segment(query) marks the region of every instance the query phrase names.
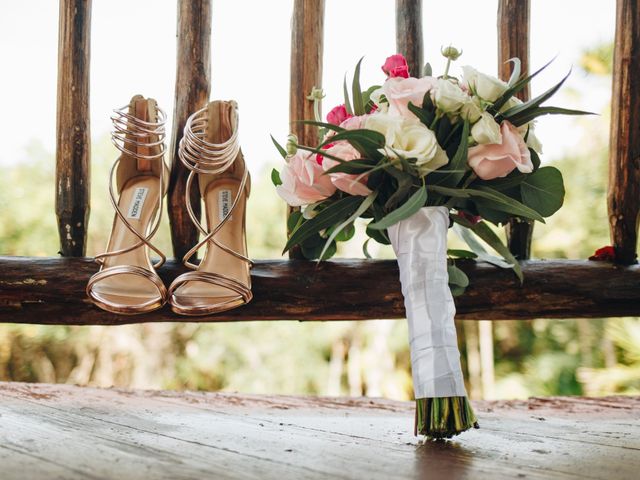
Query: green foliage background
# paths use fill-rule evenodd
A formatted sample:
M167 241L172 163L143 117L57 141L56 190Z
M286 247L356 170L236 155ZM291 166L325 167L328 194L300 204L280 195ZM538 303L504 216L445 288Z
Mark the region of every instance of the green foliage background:
M0 380L74 383L83 385L206 390L234 390L257 393L385 396L404 400L412 397L406 322L381 320L365 322L302 323L285 321L230 324L148 324L113 327L61 327L26 325L0 325ZM496 322L482 326L475 322L458 322L459 341L472 397L512 398L539 395L634 393L640 392L640 321L636 319L611 319L607 320L537 320L525 322ZM576 118L574 127L582 130L582 145L555 164L565 175L567 192L565 206L544 225L535 226L534 257L586 258L597 248L609 243L606 210L608 112L597 121ZM53 202L54 156L35 142L29 148L29 162L4 168L0 177L0 255L55 256L58 246ZM254 258L277 258L285 242L285 206L274 191L268 175L273 165L254 173L253 191L249 206L248 232L250 252ZM106 137L92 145L92 203L88 254L95 254L105 245L113 214L106 195L107 171L116 154ZM580 62L585 72L609 80L611 49L607 44L587 51ZM361 230L349 244L340 245L342 256L361 256L360 245L364 235ZM171 251L167 221L163 223L157 243L165 251ZM377 257L391 257L389 248L378 248Z

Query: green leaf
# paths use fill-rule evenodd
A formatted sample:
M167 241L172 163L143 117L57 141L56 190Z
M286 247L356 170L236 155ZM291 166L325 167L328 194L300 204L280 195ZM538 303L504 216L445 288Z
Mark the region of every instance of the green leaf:
M455 285L460 287L464 287L466 288L469 284L469 279L465 272L459 268L452 262L448 263L447 267L449 279L449 284Z
M521 282L523 281L523 275L520 265L513 255L496 234L485 222L480 222L473 224L467 220L457 215L451 216L455 222L468 230L461 228L455 229L463 238L474 252L478 253L478 258L503 268L512 268L514 272ZM505 262L495 262L488 260L486 251L480 245L480 251L477 250L477 241L474 243L467 230L471 231L484 241L504 258Z
M294 245L299 244L311 236L342 221L353 213L363 201L363 197L357 196L348 196L328 205L314 217L306 221L297 229L290 236L284 248L283 253L291 249Z
M460 296L465 293L466 287L462 287L455 285L450 285L452 284L449 285L451 291L452 297L456 297Z
M360 85L360 68L364 57L362 57L358 62L355 69L353 78L352 87L353 110L355 115L362 115L366 113L365 110L362 95L362 91Z
M353 222L363 213L369 208L377 196L377 192L374 192L369 195L363 200L358 208L346 220L336 227L333 230L326 241L325 246L320 256L320 258L324 256L325 251L329 246L337 237L344 229L350 225L353 226ZM360 199L363 197L355 197Z
M516 200L498 191L486 186L478 186L478 189L465 189L471 197L478 197L490 200L494 209L513 214L514 215L539 221L544 223L544 218L536 211Z
M521 185L521 192L523 203L529 207L535 210L544 217L548 217L552 215L562 206L565 192L562 175L560 171L554 167L546 166L527 176Z
M571 69L558 83L540 95L528 101L510 108L501 114L505 119L509 119L521 113L526 112L534 108L539 107L542 103L555 94L568 78L571 73Z
M391 243L388 236L387 232L384 230L377 230L370 228L370 225L375 222L370 222L366 228L366 234L371 238L377 242L383 245L390 245Z
M402 205L388 214L380 220L374 223L369 223L368 228L375 230L383 230L396 223L411 216L421 208L424 207L427 199L427 192L424 186L419 189Z
M294 232L300 225L304 220L302 212L299 210L292 211L287 219L287 228L289 232Z
M276 187L282 184L282 180L281 180L279 172L274 168L273 167L271 174L271 180L274 185Z
M394 207L409 194L414 179L411 175L392 166L385 170L388 174L392 176L397 180L398 184L396 191L390 196L385 204L385 208L390 209Z
M341 140L354 141L367 144L375 148L382 148L385 144L385 138L383 134L374 130L364 129L356 129L352 130L345 130L334 135L323 142L320 146L324 146L330 143L336 142Z
M538 154L534 149L530 148L528 148L531 158L534 169L534 172L538 170L540 168L541 162L541 161Z
M349 97L347 86L346 74L345 74L343 86L345 108L347 112L348 113L353 115L353 109L352 109Z
M361 161L355 160L350 161L345 161L326 170L323 174L337 173L341 173L358 174L366 172L373 169L375 166Z
M448 187L455 187L464 176L467 170L468 145L469 129L469 121L465 120L463 127L460 143L453 158L450 161L446 168L452 172L435 181L435 185L442 185Z
M435 112L430 112L413 104L413 103L409 102L407 106L410 111L415 114L418 119L426 126L429 127L435 117Z
M458 249L448 249L446 254L450 257L456 258L471 259L475 259L477 258L477 254L473 252L468 250Z
M287 153L285 149L277 142L273 136L274 135L270 135L272 141L275 146L279 152L283 159L287 157Z
M373 107L374 103L371 99L371 94L376 90L380 88L380 86L378 85L373 85L368 89L364 92L362 94L362 100L365 107L365 113L366 113L370 112Z
M344 242L348 241L354 237L355 233L355 227L353 223L349 224L336 236L335 240L338 242Z
M490 109L490 112L497 113L508 101L512 97L518 92L524 88L532 79L549 66L555 59L555 57L542 67L532 74L519 80L512 86L507 89L496 101Z
M295 123L300 123L302 124L316 126L328 129L337 132L342 132L347 130L343 128L333 124L324 122L320 122L313 120L297 120L299 121L295 121Z
M596 115L595 113L586 111L567 109L559 107L549 106L545 106L536 108L529 112L526 112L508 119L514 126L518 127L526 124L538 117L545 115L571 115L575 116L580 115Z

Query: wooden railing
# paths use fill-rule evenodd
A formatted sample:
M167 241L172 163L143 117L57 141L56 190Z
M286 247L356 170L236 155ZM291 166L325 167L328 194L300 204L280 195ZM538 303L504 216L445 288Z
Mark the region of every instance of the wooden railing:
M510 249L521 259L526 281L521 286L511 273L485 264L462 264L471 279L471 288L456 300L459 319L511 319L592 317L640 315L640 267L635 265L640 197L640 8L636 0L617 0L611 136L609 216L612 240L616 253L616 264L564 260L542 261L526 260L530 254L532 225L513 221L507 228ZM90 0L60 0L56 199L62 258L0 257L0 321L51 324L117 324L137 322L185 320L166 309L141 316L118 316L95 308L84 296L85 283L97 267L85 254L89 201L90 138L89 133ZM258 262L253 271L254 299L249 305L217 316L188 318L192 321L264 320L358 320L378 318L396 318L404 316L396 266L394 261L342 260L317 264L296 259ZM186 172L176 158L176 149L187 115L207 102L210 92L210 70L211 0L178 0L176 97L170 150L172 170L168 202L174 256L179 259L198 236L184 210ZM315 87L321 87L322 73L324 0L294 0L291 53L290 127L303 143L312 143L316 134L313 128L294 121L312 117L312 102L304 97ZM529 62L529 0L499 0L498 16L500 77L508 78L511 67L503 61L518 55L526 73ZM422 0L396 0L396 34L398 51L406 56L413 72L420 71L423 61L421 17ZM174 260L158 272L168 282L183 270Z

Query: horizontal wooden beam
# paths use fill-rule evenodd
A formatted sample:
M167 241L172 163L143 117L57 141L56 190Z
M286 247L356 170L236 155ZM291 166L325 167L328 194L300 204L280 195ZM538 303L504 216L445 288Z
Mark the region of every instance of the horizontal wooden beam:
M134 316L115 315L98 309L87 300L84 293L86 282L97 266L89 258L72 258L0 257L0 322L9 323L101 325L172 321L194 321L205 322L261 320L359 320L404 317L404 310L395 260L339 260L321 263L298 260L278 260L258 261L252 272L254 300L247 306L218 315L203 317L181 317L172 313L168 307L149 314ZM569 260L522 261L525 281L521 287L511 272L482 263L461 265L470 277L471 285L465 294L457 299L458 319L508 319L606 317L640 315L640 266L615 266L607 263ZM171 260L159 273L167 284L184 269Z

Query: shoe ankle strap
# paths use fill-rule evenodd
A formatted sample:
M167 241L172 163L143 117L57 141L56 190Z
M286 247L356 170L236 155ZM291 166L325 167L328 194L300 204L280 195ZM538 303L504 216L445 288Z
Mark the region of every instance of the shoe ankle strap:
M190 116L185 125L183 137L180 142L178 154L181 161L191 171L203 174L220 174L232 166L240 151L238 136L238 126L239 122L236 114L234 124L231 125L232 131L230 138L222 143L207 142L208 107L204 107Z

